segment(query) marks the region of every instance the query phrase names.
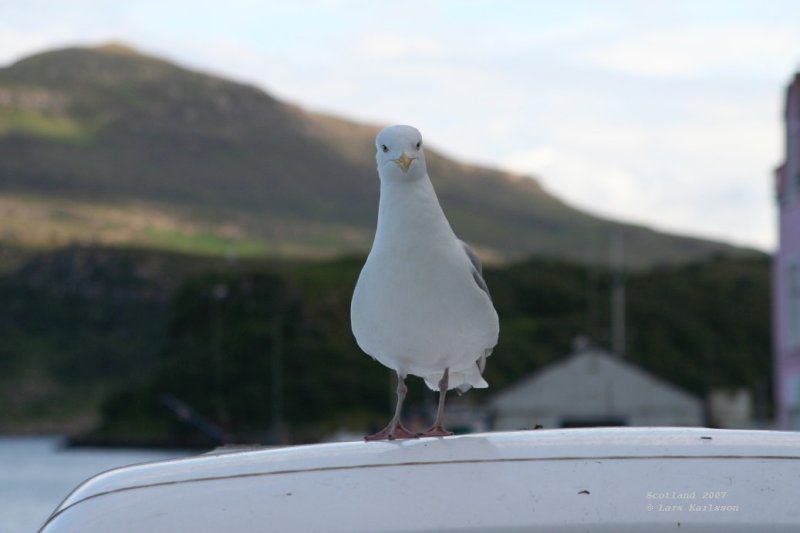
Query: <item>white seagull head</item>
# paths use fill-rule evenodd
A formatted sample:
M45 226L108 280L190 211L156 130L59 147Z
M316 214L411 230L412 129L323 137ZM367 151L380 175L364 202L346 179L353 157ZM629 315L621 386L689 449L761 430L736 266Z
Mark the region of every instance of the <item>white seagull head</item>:
M376 136L376 157L379 175L381 179L404 181L414 181L427 175L426 166L421 134L416 128L405 125L394 125L384 129Z

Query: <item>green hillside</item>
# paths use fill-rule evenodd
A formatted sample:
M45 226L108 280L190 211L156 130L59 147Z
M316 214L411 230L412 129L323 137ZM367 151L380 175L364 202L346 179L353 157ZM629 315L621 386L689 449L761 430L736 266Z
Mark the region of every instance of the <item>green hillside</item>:
M314 113L278 101L259 89L195 71L117 45L97 48L73 48L38 54L0 70L0 242L20 248L49 249L74 242L141 246L198 253L308 257L327 257L369 249L377 212L378 182L374 165L373 138L379 128ZM459 163L436 153L436 139L428 139L430 174L454 229L488 259L513 260L536 254L585 261L589 242L595 241L603 248L619 225L575 210L544 191L534 179ZM721 243L664 234L641 227L625 226L627 262L634 267L704 258L718 252L747 253Z
M313 440L342 426L359 428L383 422L390 409L389 371L358 350L350 331L348 302L364 257L322 262L284 262L230 259L138 250L77 247L34 257L13 275L0 276L0 432L41 431L92 432L110 441L171 443L196 437L196 432L172 416L162 401L166 395L178 398L206 417L224 425L241 440L266 441L274 420L277 397L292 440ZM769 335L769 263L766 259L721 258L637 272L628 276L628 359L702 398L713 387L747 387L761 397L767 392L771 366ZM591 275L586 266L556 261L531 260L485 270L501 322L500 341L485 370L491 389L465 394L465 401L479 401L567 354L576 335L587 334L600 346L609 346L609 273L601 269ZM410 409L423 409L433 401L418 379L411 379ZM281 369L280 395L276 395L276 368Z
M313 441L344 426L354 429L379 428L391 409L389 371L359 350L350 334L348 304L363 258L296 266L290 269L262 268L232 274L219 273L194 279L179 291L170 310L170 324L159 363L146 385L131 387L108 398L99 434L114 438L184 438L197 433L171 415L161 402L165 395L180 398L203 416L227 428L240 441L269 441L279 412L291 441ZM748 387L760 401L767 401L771 368L769 348L769 263L763 259L719 259L638 273L628 280L629 360L704 400L711 388ZM607 347L610 321L605 304L590 318L590 295L586 267L563 262L530 261L486 272L501 322L501 338L485 369L490 389L470 391L462 400L476 403L570 353L573 338L586 332L595 344ZM410 379L409 412L427 413L436 400L417 378ZM610 273L598 272L594 296L605 303L609 300ZM213 300L206 296L220 286L226 287L224 298Z

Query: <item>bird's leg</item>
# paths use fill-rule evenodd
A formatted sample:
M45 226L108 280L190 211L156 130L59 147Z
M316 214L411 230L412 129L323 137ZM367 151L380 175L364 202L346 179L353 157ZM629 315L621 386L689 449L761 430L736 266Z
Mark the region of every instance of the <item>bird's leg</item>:
M389 440L411 438L417 438L417 435L404 427L400 421L403 403L407 392L407 387L405 383L405 377L398 372L397 375L398 380L397 389L397 400L395 413L389 424L382 430L374 434L365 437L365 441L380 440Z
M443 417L446 394L448 389L449 381L449 367L444 372L443 376L439 382L439 399L436 417L433 426L423 433L418 435L422 437L440 437L453 435L453 433L445 429L443 425Z

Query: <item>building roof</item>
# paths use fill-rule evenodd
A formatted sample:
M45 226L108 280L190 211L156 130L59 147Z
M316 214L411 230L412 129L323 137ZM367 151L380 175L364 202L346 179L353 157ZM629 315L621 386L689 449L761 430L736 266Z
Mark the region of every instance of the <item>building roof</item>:
M605 351L593 348L577 352L524 379L494 396L490 404L498 411L555 412L576 418L588 418L642 415L655 415L673 411L699 410L703 407L699 399L634 365Z

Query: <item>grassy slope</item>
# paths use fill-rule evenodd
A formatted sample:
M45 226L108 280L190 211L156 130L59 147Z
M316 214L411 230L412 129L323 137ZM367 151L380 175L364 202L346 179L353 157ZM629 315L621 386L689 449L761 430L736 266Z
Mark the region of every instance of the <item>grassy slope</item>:
M170 205L149 201L128 201L120 200L99 202L27 193L0 194L0 240L7 246L17 246L23 260L33 251L51 250L70 244L94 244L139 247L204 255L218 255L248 257L264 255L302 257L310 258L330 256L352 245L354 239L339 227L312 226L306 228L306 232L315 238L294 239L257 230L260 224L271 225L268 216L258 217ZM0 272L20 263L16 261L4 266L0 260ZM273 224L279 225L283 221L277 220Z

